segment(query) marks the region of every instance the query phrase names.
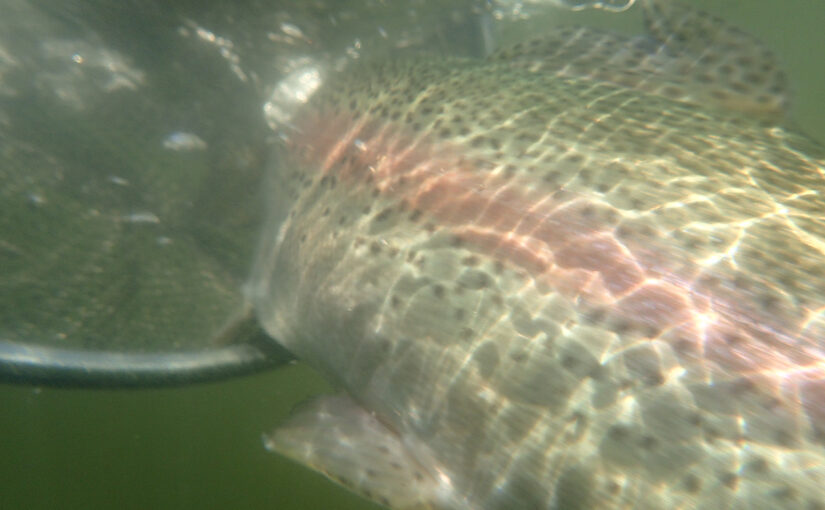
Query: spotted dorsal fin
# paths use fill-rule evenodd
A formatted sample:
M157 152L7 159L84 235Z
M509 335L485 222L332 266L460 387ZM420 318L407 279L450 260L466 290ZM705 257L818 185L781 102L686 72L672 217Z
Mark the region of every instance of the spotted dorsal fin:
M680 74L687 77L687 84L694 90L698 101L706 100L726 108L769 117L783 117L787 107L787 88L785 75L772 52L751 35L729 25L722 19L671 0L644 0L645 24L648 32L662 45L659 51L664 54L660 60L668 74Z
M644 91L686 103L704 105L778 122L783 119L786 108L786 93L785 78L773 55L751 36L706 13L684 6L673 0L644 0L644 8L648 37L631 37L584 27L568 27L552 29L540 38L519 44L494 54L489 58L535 72L551 72L563 77L592 79Z
M411 455L409 447L400 436L387 427L373 415L346 396L322 397L308 403L284 424L263 439L268 450L280 453L325 475L332 480L369 499L392 509L403 510L422 510L443 508L442 504L450 489L416 458Z

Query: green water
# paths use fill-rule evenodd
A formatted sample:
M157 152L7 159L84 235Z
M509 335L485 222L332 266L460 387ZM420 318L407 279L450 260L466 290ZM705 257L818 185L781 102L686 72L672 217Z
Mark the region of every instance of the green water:
M272 373L223 383L168 390L122 391L88 391L0 387L0 509L313 509L334 508L343 510L376 508L308 470L265 451L260 435L285 418L293 405L325 389L325 385L304 367L294 366Z
M378 509L306 469L265 451L260 436L282 420L295 404L327 388L318 376L299 364L271 373L232 381L171 390L119 391L83 391L0 386L0 509L328 509ZM825 47L825 4L816 0L774 1L731 0L723 2L707 0L701 3L757 36L778 53L788 70L793 92L793 118L802 129L821 141L825 140L825 120L819 112L825 111L825 73L820 48Z

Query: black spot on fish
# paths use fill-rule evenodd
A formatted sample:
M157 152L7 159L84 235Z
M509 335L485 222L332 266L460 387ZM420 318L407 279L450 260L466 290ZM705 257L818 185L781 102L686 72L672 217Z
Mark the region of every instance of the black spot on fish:
M642 449L649 451L653 451L658 447L659 443L655 437L647 435L641 438L639 445Z
M775 442L779 445L788 448L794 446L796 442L793 435L789 432L785 430L780 429L775 432Z
M772 496L776 499L782 500L786 504L798 498L799 492L794 488L786 485L786 486L776 489L772 492Z
M628 320L623 319L616 321L613 325L612 330L618 334L627 334L633 330L633 326L632 322Z
M463 265L472 267L477 266L480 262L477 256L473 255L470 255L465 257L460 261Z
M657 371L646 376L644 382L648 386L655 387L660 386L665 383L665 378L662 373Z
M686 492L691 493L697 493L701 490L702 483L700 478L694 474L688 474L682 479L682 483Z
M712 445L721 437L721 433L715 428L709 426L704 428L704 439L707 444Z
M621 486L618 482L611 480L611 481L607 483L606 488L607 493L611 495L615 496L619 494L621 490Z
M390 207L386 207L375 216L373 220L376 224L377 223L385 221L391 216L392 212L392 208Z
M612 440L617 441L623 441L630 437L630 432L626 426L619 424L617 424L610 427L607 432L607 436Z
M818 500L814 500L812 499L807 502L806 510L825 510L825 502L820 501Z
M504 264L500 260L496 260L493 265L493 270L495 274L500 275L503 273L504 269Z
M720 473L719 478L720 483L732 490L736 490L738 486L739 481L739 477L736 473L730 472Z
M760 474L766 474L770 472L770 464L765 458L761 457L755 457L746 464L746 469L755 473Z
M759 295L758 300L760 305L764 310L769 311L777 311L779 300L777 296L770 294L764 294L760 296Z
M646 324L643 328L641 333L644 338L652 339L657 337L661 335L662 329L656 326L651 324Z
M528 359L528 354L524 350L520 349L509 354L510 359L517 363L522 363Z

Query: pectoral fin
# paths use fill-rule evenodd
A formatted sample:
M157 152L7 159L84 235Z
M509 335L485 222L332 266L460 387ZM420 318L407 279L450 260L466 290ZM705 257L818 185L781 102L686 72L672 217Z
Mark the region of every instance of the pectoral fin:
M439 493L443 490L443 485L411 455L408 447L398 435L347 396L322 397L309 403L284 424L263 440L268 450L277 452L314 469L358 494L393 509L401 510L438 508Z

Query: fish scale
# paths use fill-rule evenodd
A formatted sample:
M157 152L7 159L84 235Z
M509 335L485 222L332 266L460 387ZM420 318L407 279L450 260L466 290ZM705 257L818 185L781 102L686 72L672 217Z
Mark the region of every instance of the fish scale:
M297 120L274 175L275 196L287 206L274 213L249 289L262 323L275 338L342 387L345 395L321 401L272 434L267 444L390 508L500 509L567 508L825 508L823 339L825 335L825 166L816 145L772 122L781 80L767 54L737 59L743 67L759 65L767 75L750 88L715 93L718 83L671 78L671 70L701 58L681 21L680 48L660 35L669 17L691 17L735 51L746 36L699 12L649 0L649 28L665 44L647 58L615 58L621 38L584 29L553 34L483 61L435 59L390 62L344 72L317 94ZM574 40L577 50L548 55L546 42ZM635 49L647 46L629 38L624 44ZM736 75L712 67L707 75ZM570 65L579 53L587 66Z

